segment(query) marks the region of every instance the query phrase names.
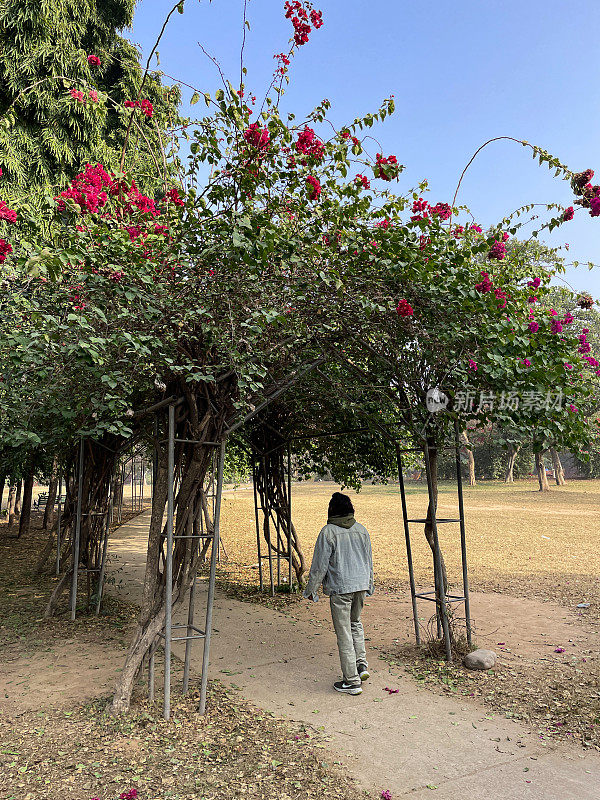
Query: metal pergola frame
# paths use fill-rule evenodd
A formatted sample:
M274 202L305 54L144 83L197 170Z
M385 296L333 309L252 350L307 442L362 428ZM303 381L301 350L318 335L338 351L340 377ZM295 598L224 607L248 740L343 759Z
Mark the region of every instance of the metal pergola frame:
M437 452L449 449L455 450L458 509L458 518L441 518L432 513L428 513L433 535L434 589L426 591L417 592L414 572L410 524L426 524L427 518L409 518L403 472L402 453L423 453L427 482L429 510L436 508L430 465L429 448L425 440L421 447L401 448L398 438L380 426L385 437L395 445L398 478L400 490L403 522L416 645L421 645L421 636L417 600L432 601L436 604L436 611L438 638L443 638L446 660L452 661L452 645L449 621L448 604L463 602L464 606L467 643L471 646L472 638L464 508L458 419L454 421L455 442L452 447L436 447ZM275 595L271 546L267 556L262 556L259 516L259 511L264 512L265 525L269 525L269 508L264 509L259 504L256 488L256 453L264 466L264 456L286 447L288 455L287 481L288 487L288 505L290 517L292 501L291 484L291 442L315 438L336 437L370 429L366 426L346 430L291 436L280 445L263 454L253 445L252 456L255 520L257 543L260 591L264 591L262 560L268 557L271 596ZM451 523L460 524L460 536L462 577L462 595L446 594L444 583L438 525ZM288 525L288 548L290 563L290 588L291 584L291 525ZM280 585L278 568L278 586Z
M148 667L149 700L153 702L155 691L155 652L162 639L165 654L163 716L167 721L171 714L171 658L173 642L185 642L183 692L188 692L192 646L195 640L204 640L199 707L199 714L205 714L217 562L220 542L220 517L222 501L224 462L228 438L262 411L310 372L315 371L329 381L328 377L319 368L329 357L324 354L312 362L301 365L289 379L270 393L268 397L248 414L228 420L221 439L214 442L175 438L175 408L185 399L172 396L136 414L140 416L168 407L167 502L165 569L165 624L149 650ZM424 456L430 509L435 508L435 502L428 445L425 439L421 447L402 450L397 436L369 417L366 427L314 435L321 436L335 436L366 430L377 431L395 445L402 506L403 519L416 642L421 644L417 600L435 601L439 635L443 635L447 660L452 660L452 653L448 612L448 603L464 602L468 640L471 644L471 628L464 514L458 421L455 419L455 448L458 489L459 518L455 520L437 518L435 514L429 514L434 542L434 587L432 591L416 592L409 524L426 521L408 518L402 466L402 452L422 452ZM176 441L196 443L215 448L216 480L212 533L202 527L198 534L176 536L174 532L175 475L174 450ZM174 625L172 620L173 600L173 548L176 538L211 539L211 551L204 630L195 625L196 574L190 582L187 624ZM437 525L456 521L460 524L463 589L463 595L446 595L443 582L441 552ZM292 499L291 474L291 441L312 438L308 435L289 438L276 449L287 448L287 471L288 523L291 519ZM256 486L254 486L256 531L259 560L259 580L263 588L263 575ZM290 590L292 569L291 524L288 524L287 543L289 556L288 571ZM252 446L253 482L256 475L256 453L265 458L256 447ZM274 593L272 552L269 547L271 593ZM173 631L184 631L184 635L173 636Z

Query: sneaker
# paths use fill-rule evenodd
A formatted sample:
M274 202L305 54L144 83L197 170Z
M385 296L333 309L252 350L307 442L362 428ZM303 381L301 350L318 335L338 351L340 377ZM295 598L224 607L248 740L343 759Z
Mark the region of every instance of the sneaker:
M339 692L353 695L357 695L362 693L362 686L359 684L348 684L343 680L334 683L334 689Z
M370 677L370 673L368 670L367 664L363 662L359 662L357 665L357 671L359 675L362 682L366 681Z

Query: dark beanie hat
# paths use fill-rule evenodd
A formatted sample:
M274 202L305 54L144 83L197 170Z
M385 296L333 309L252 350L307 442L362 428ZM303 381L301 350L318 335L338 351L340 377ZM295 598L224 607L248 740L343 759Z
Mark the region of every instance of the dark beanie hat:
M328 514L329 517L336 517L354 514L354 508L352 503L350 497L339 492L334 492L329 503Z

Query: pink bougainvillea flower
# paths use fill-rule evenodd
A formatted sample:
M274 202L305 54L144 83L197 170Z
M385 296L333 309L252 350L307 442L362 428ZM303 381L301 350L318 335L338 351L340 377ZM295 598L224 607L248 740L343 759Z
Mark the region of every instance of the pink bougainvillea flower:
M506 247L504 242L496 241L492 246L489 251L487 257L490 260L503 260L506 256Z
M573 315L569 312L567 312L562 320L563 324L567 325L573 323L574 319Z
M0 200L0 219L14 224L17 220L17 216L15 211L9 208L4 202Z
M522 361L523 365L527 367L529 367L533 364L532 363L528 358L524 358Z
M70 96L74 99L75 99L79 102L85 102L85 96L82 90L71 89L70 92Z
M151 118L153 115L153 105L150 100L146 99L142 99L140 103L140 107L143 112L147 118Z
M360 174L355 177L355 181L356 183L361 185L365 189L369 189L370 187L370 182L367 178L367 177L361 174Z
M538 298L535 296L530 296L528 299L528 303L533 304L535 304L537 301L538 303Z
M499 300L504 302L499 303L498 308L505 308L507 304L507 296L505 292L500 288L496 288L494 291L495 297Z
M309 194L309 200L313 201L317 199L321 193L322 189L318 179L313 176L308 176L306 180L311 187Z
M414 313L414 309L406 299L400 299L396 308L397 313L399 316L406 317L412 316Z
M400 169L397 160L396 156L392 155L385 157L379 152L376 156L376 164L374 169L376 177L378 177L386 181L390 181L393 179L398 177Z
M504 231L502 235L502 241L505 242L509 239L509 235L508 232Z
M0 264L5 262L7 255L11 253L13 250L12 246L9 242L4 239L0 238Z
M478 233L482 233L482 227L476 224L472 224L471 226L470 224L470 230L472 230Z
M571 413L578 413L578 408L573 404L569 404L568 408ZM563 650L558 650L555 652L563 652Z
M98 101L98 92L95 90L90 90L89 95L90 100L93 102L97 103Z
M166 198L178 206L184 206L184 202L179 193L178 188L174 187L167 192Z
M554 319L552 322L550 327L551 333L555 334L562 333L563 331L563 327L562 323L558 320Z
M266 128L261 128L258 122L253 122L244 132L244 140L249 144L255 147L259 150L264 150L269 147L270 135Z
M478 367L477 363L472 359L469 359L468 364L468 368L473 371L477 371Z
M299 135L298 139L295 144L296 151L309 157L316 161L320 161L323 159L325 150L324 145L316 135L313 129L306 127Z
M565 221L569 221L573 219L574 215L574 209L571 205L571 207L566 208L564 212L563 211L562 220Z
M530 332L535 333L539 331L539 325L537 321L533 320L529 323L528 328Z
M384 218L386 219L379 221L376 223L376 227L380 227L386 230L389 226L393 224L388 218Z
M564 365L565 369L569 371L574 369L573 365L569 364L570 363L565 363Z
M87 61L90 66L94 66L95 67L100 66L101 63L100 59L97 55L91 54L87 56Z
M449 219L452 213L451 206L447 203L442 203L440 202L431 208L431 214L439 217L440 219L445 220Z
M482 281L475 285L475 289L481 293L486 293L491 291L493 287L492 282L489 277L489 273L481 271Z
M531 288L536 289L541 285L541 279L538 277L534 278L528 282L527 286Z

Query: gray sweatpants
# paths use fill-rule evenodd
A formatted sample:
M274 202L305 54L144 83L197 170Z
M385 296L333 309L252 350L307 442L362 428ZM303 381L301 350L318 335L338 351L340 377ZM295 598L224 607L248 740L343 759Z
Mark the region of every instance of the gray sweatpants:
M360 679L357 669L357 662L367 663L365 647L364 630L360 618L364 602L366 590L347 594L335 594L330 596L330 604L333 624L336 633L340 660L343 677L346 683L360 683Z

